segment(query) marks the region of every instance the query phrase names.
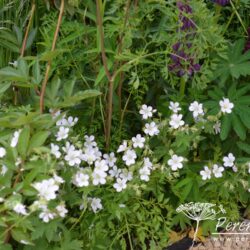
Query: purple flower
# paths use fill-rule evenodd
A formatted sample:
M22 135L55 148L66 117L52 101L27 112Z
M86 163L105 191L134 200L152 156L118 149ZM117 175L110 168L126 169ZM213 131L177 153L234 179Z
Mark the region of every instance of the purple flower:
M231 0L213 0L213 2L217 3L219 5L223 6L227 5L230 1Z
M195 28L195 26L191 18L187 18L188 14L192 14L192 9L188 4L180 1L176 1L178 2L176 4L180 12L179 18L182 24L181 29L182 30L186 30Z

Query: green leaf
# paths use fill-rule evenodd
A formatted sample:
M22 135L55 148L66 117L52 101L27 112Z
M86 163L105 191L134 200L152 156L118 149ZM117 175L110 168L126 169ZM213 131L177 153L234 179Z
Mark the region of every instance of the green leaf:
M28 80L27 75L23 74L24 73L20 71L11 67L5 67L0 70L0 81L5 81L9 80L10 81L14 81L27 82Z
M29 152L33 149L37 147L38 147L42 146L48 137L50 133L47 131L40 131L38 132L32 136L31 140L30 141L28 152Z
M224 115L222 119L221 127L221 131L220 136L221 140L225 140L228 136L229 133L231 129L232 121L231 115Z
M69 97L65 100L62 102L58 103L58 107L62 108L65 107L69 107L76 104L85 99L95 97L101 95L101 92L97 90L84 90L86 91L81 91L76 94L73 96Z
M240 138L241 140L245 140L246 138L246 130L240 119L237 115L233 114L232 115L232 122L233 128L236 133Z
M16 240L18 242L23 243L21 242L25 241L27 245L35 245L31 242L30 237L30 236L22 230L17 228L15 228L11 230L11 235L15 241Z
M28 127L23 128L20 134L17 146L18 153L19 152L23 159L25 159L27 151L29 145L30 131L30 127L26 126Z
M250 154L250 145L246 143L239 141L238 143L237 141L237 146L243 151L249 154Z
M6 91L8 90L11 85L11 82L3 82L5 83L1 83L0 86L0 94L2 94Z
M74 87L75 85L76 79L75 77L72 79L67 81L63 84L63 88L64 98L65 99L72 96Z

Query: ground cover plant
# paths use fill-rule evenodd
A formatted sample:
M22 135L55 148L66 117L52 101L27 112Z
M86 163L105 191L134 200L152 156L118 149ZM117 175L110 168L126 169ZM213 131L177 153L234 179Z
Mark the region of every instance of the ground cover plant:
M65 0L45 1L32 0L10 1L0 0L0 233L0 249L38 249L64 250L93 249L161 249L187 235L197 241L202 240L216 230L216 218L222 212L231 221L239 221L250 216L250 143L249 139L250 119L250 78L249 21L250 1L161 0L143 1L138 0L92 1ZM202 206L207 208L207 216L196 216ZM209 208L218 207L217 211Z

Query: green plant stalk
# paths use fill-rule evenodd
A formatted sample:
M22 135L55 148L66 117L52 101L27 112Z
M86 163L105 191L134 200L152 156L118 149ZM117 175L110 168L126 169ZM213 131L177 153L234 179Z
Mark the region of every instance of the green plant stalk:
M45 77L43 83L42 82L42 87L40 97L40 113L43 113L44 107L44 98L47 84L49 76L50 68L51 70L51 65L52 61L50 60L49 60L46 67ZM60 10L57 23L56 30L54 34L54 36L52 44L51 52L53 52L55 49L56 43L58 36L59 30L61 25L63 13L64 11L64 0L61 0Z
M238 18L240 23L243 28L245 33L248 35L247 29L246 28L237 10L235 6L231 0L230 1L230 3L235 13Z
M130 232L128 225L126 214L125 216L126 224L128 237L129 239L130 249L133 250L133 246L131 237Z
M183 97L185 93L186 84L186 80L182 77L181 79L180 86L180 96Z

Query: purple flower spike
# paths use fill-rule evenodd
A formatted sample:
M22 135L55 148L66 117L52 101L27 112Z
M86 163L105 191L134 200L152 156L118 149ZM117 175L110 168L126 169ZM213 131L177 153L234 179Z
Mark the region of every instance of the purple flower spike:
M230 1L231 0L213 0L213 2L217 3L219 5L223 6L227 5Z

